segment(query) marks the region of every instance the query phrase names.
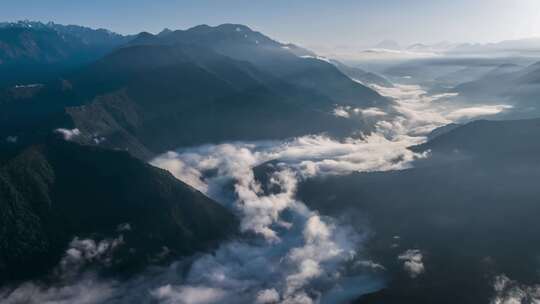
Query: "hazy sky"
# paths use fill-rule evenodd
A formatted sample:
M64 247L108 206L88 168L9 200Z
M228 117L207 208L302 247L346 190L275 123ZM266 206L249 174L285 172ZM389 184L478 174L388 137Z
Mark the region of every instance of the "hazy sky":
M133 33L143 31L157 32L166 27L173 29L187 28L198 24L243 23L284 42L293 42L310 47L351 45L356 46L373 44L384 39L393 39L404 45L419 42L427 43L443 41L460 42L486 42L534 36L540 36L540 0L326 0L109 0L1 0L0 20L9 21L24 19L76 24L106 28L122 33Z

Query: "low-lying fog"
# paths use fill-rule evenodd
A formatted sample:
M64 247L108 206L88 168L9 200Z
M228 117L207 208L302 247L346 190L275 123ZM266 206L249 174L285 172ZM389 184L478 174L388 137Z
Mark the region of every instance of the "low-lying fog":
M385 283L383 275L386 266L375 263L363 251L364 242L372 232L367 225L360 229L349 224L350 219L325 217L310 208L296 198L296 187L301 181L314 176L344 174L356 172L398 170L408 168L413 160L430 156L411 152L407 147L424 142L428 133L435 128L451 123L492 116L511 109L508 104L464 104L455 101L458 94L452 92L431 94L408 78L408 84L397 84L392 88L372 86L381 94L395 100L393 106L386 109L377 108L359 109L336 105L334 115L347 119L363 119L373 123L375 132L341 140L334 139L322 134L307 136L281 141L233 142L180 149L159 156L150 163L168 170L175 176L233 210L240 217L242 235L236 239L225 242L214 253L198 256L189 261L179 261L166 268L154 268L129 281L104 280L91 271L76 272L87 259L107 259L107 252L121 245L121 229L118 240L99 241L75 239L58 268L65 280L50 287L37 282L24 283L14 290L4 290L5 303L93 303L97 302L120 303L144 302L177 303L339 303L382 288ZM424 271L421 252L413 247L405 249L396 259L402 262L412 277ZM270 175L264 184L256 178L255 168L266 163L265 172Z

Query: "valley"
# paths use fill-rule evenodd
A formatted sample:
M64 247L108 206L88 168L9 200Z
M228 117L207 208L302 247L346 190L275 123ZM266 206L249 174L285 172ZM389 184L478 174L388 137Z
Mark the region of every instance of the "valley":
M532 303L538 299L537 191L540 123L536 116L539 73L535 57L521 57L412 59L396 62L336 61L290 43L282 43L241 24L199 25L188 29L126 35L76 26L24 22L0 25L0 69L21 65L44 74L22 71L0 81L0 303L409 303Z

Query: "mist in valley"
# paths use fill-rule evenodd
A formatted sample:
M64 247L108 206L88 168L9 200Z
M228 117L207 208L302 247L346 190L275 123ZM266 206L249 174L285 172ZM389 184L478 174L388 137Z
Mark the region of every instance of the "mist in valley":
M0 23L0 303L14 304L27 303L154 303L189 304L232 303L284 304L399 303L536 303L540 301L538 204L540 169L540 39L510 35L497 24L499 34L484 38L461 26L441 26L440 33L411 21L390 33L374 16L373 31L358 32L356 42L350 32L320 17L318 40L300 28L285 30L278 24L257 23L258 28L231 22L131 34L51 22L25 21ZM449 38L465 37L471 41L436 42L443 33ZM440 18L440 11L428 6L429 16ZM515 17L509 7L501 19ZM300 44L272 36L300 39Z

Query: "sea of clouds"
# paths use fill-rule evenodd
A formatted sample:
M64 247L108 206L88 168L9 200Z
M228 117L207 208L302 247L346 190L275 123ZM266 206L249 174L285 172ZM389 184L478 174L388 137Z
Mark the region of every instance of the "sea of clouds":
M449 123L503 112L508 106L473 106L456 108L442 101L452 98L454 94L430 96L419 86L398 85L393 88L375 87L381 94L394 99L393 105L385 109L376 108L360 109L338 106L333 113L344 119L364 119L373 123L375 132L354 138L338 140L322 135L312 135L281 141L234 142L179 149L163 154L151 161L153 165L170 171L173 175L229 208L239 217L243 234L240 238L223 243L215 252L198 256L188 261L179 261L165 268L153 268L133 279L122 281L100 279L95 273L87 271L80 273L76 279L72 275L60 276L66 278L53 286L37 282L28 282L16 287L0 291L2 303L134 303L170 303L191 304L214 303L340 303L377 290L385 286L381 274L386 268L364 255L363 246L370 233L369 229L359 230L338 219L323 216L296 198L297 186L302 180L317 176L360 172L398 170L408 168L414 160L429 155L412 153L407 147L424 142L427 134L435 128ZM97 243L92 240L74 239L61 263L55 271L69 273L89 260L107 262L108 252L122 245L121 233L117 239ZM413 278L423 273L425 267L420 250L411 249L396 257ZM267 184L263 184L256 177L254 169L270 162ZM73 130L58 130L68 140L77 135Z

